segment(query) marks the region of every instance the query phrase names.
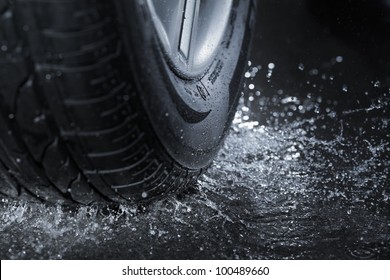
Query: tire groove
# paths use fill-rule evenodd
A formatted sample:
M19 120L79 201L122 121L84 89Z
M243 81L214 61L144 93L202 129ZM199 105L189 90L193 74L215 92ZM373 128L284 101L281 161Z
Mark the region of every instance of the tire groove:
M117 96L125 87L126 89L126 85L125 81L114 88L106 94L99 97L97 97L86 99L64 99L64 101L65 105L70 106L85 106L103 102L107 101L107 100Z
M0 165L9 170L8 177L21 179L12 184L20 186L19 196L29 195L40 200L88 204L103 199L107 201L144 200L142 192L161 194L191 182L188 170L178 165L173 164L173 159L168 156L153 135L145 116L140 114L139 92L135 93L133 88L134 82L129 78L127 57L123 45L123 39L118 31L120 27L114 14L115 4L104 1L82 0L51 1L47 0L14 0L3 9L0 2L1 18L7 15L7 24L12 19L13 24L10 29L17 40L7 51L5 60L0 54L0 64L4 62L11 64L11 59L17 58L27 74L19 74L22 78L15 91L7 99L12 105L4 111L1 107L0 122L10 126L13 135L0 134L0 150L5 149L5 153L0 152ZM13 145L18 149L18 157L11 153L11 139L15 139ZM35 186L29 178L39 176L40 183ZM26 111L27 102L34 98L34 104ZM183 180L175 179L176 174L187 174ZM40 148L34 147L34 141L41 141ZM113 158L115 162L107 159L105 163L98 158ZM101 129L95 124L88 124L89 120L99 123ZM61 21L70 15L70 22ZM90 146L94 146L94 150L87 152ZM118 162L124 166L114 168ZM108 151L101 151L106 147L112 148ZM128 181L128 185L119 184ZM48 15L43 18L43 11ZM103 168L96 167L104 164ZM16 10L16 14L9 14Z
M135 146L137 144L144 138L144 134L142 133L140 134L139 134L137 138L126 146L116 150L114 150L103 152L96 152L87 154L87 156L91 158L108 157L119 155L129 150Z

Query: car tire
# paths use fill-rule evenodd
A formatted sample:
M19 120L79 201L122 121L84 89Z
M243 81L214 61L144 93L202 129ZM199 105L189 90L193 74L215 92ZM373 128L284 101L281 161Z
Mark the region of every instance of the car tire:
M0 192L2 196L57 203L77 203L147 201L167 193L180 191L195 181L209 165L221 146L235 112L252 33L255 9L251 1L233 1L228 24L217 52L207 69L190 78L177 70L166 57L152 20L146 1L64 0L60 1L24 0L0 0Z

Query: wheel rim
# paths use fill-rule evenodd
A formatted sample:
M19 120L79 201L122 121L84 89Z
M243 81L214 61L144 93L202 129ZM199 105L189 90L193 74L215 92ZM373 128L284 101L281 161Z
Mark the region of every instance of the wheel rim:
M151 13L153 22L165 55L169 63L175 71L177 73L188 78L193 78L203 73L211 64L214 59L223 38L228 22L232 6L232 0L152 0L147 0L148 7Z

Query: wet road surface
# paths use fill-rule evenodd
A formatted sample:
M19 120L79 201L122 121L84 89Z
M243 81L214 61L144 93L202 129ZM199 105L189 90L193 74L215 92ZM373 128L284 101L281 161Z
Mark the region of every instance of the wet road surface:
M0 259L7 259L210 259L363 259L390 258L390 137L389 88L387 54L380 51L386 41L372 51L332 31L332 26L316 18L305 1L269 1L259 2L258 28L245 80L245 88L233 126L223 148L209 171L186 193L178 197L168 197L145 208L122 206L115 210L108 210L97 206L70 208L4 200L0 203Z

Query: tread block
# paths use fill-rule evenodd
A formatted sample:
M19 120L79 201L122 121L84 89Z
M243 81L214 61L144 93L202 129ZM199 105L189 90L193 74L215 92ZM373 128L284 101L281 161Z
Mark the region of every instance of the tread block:
M19 39L16 33L16 29L14 23L14 16L12 12L8 9L2 11L2 6L4 10L6 7L4 3L0 2L0 58L2 54L8 53L14 50L17 46L19 42Z
M101 19L106 17L111 6L107 1L85 0L59 1L42 1L38 0L34 1L17 0L18 4L34 12L37 19L39 19L39 27L42 29L54 29L60 31L79 31L80 26L84 27L95 24L101 21Z
M79 173L77 169L72 163L69 158L62 150L59 144L58 138L56 138L46 150L42 162L43 165L49 178L63 194L67 194L69 191L69 186Z
M75 202L85 204L101 201L112 201L145 200L185 186L194 181L199 175L198 171L193 172L176 165L155 139L146 117L141 114L140 92L136 92L128 70L128 58L125 52L114 12L114 5L108 0L0 0L0 193L8 196L29 197L55 203Z
M48 113L39 103L33 87L33 82L31 76L19 91L19 96L17 103L16 119L19 125L21 133L23 134L24 141L36 162L40 162L42 160L45 149L55 139L55 135L49 128L47 123Z
M94 202L105 201L93 190L95 189L90 188L85 180L81 174L78 174L77 178L70 184L69 189L72 199L79 203L87 205L92 203Z

